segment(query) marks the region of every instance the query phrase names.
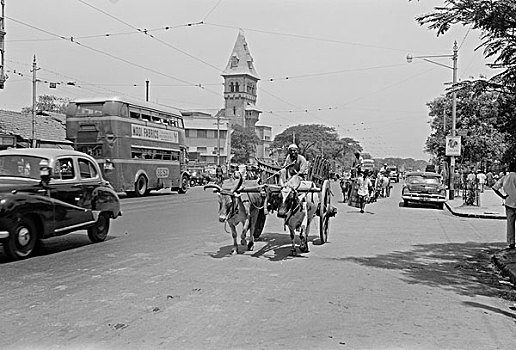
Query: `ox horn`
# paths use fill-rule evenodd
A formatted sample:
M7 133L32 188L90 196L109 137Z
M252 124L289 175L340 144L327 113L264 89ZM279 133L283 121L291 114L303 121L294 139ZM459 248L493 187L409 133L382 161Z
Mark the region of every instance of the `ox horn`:
M214 190L214 192L222 192L222 188L218 185L214 184L209 184L205 185L203 189L205 190L209 188L213 188Z

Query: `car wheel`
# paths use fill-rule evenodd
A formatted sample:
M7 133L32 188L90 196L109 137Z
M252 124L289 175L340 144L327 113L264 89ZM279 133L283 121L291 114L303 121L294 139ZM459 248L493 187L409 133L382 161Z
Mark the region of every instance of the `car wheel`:
M37 236L36 228L32 220L23 217L11 231L9 237L4 243L4 249L6 253L11 259L16 260L27 258L33 254L36 248Z
M138 197L141 197L146 195L148 191L148 183L146 178L144 175L140 175L137 180L135 184L135 192Z
M187 176L185 175L183 175L181 179L180 188L179 186L178 192L181 194L183 194L187 192L189 185L189 181Z
M408 200L404 200L403 205L405 206L403 207L408 207L409 205Z
M108 213L105 212L100 214L97 221L94 226L88 228L88 236L90 240L94 243L105 241L106 237L107 237L110 225L110 218Z

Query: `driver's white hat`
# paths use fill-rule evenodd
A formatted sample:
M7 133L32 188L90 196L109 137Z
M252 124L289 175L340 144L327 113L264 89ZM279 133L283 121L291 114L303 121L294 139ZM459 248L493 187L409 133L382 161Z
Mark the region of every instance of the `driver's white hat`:
M293 149L298 150L298 146L296 144L292 144L288 146L288 150L292 150Z

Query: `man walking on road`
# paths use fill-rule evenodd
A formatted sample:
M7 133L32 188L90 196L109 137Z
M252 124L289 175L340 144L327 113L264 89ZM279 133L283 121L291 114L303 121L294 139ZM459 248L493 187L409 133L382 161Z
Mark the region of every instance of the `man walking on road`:
M516 161L512 161L509 166L509 173L498 180L492 188L496 194L505 200L505 204L507 221L507 242L511 250L515 249L515 233L516 211Z
M358 194L360 206L360 213L364 213L365 207L366 204L369 198L369 192L372 187L372 183L369 177L368 178L368 174L367 170L362 172L362 170L359 170L358 175L357 183L358 187Z

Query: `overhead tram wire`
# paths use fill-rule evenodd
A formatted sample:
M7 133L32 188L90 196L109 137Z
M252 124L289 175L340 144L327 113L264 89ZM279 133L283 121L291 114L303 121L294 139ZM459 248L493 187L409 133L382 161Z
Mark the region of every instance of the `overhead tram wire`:
M306 74L303 75L287 76L279 78L271 78L263 79L264 82L271 82L283 80L288 80L304 78L332 75L351 72L357 72L373 70L380 69L398 67L406 65L404 64L393 64L389 65L375 66L370 67L360 68L348 69L336 71L325 72Z
M220 95L220 94L209 89L204 88L202 85L193 83L170 75L161 72L130 61L126 59L122 58L101 50L82 44L75 40L73 36L69 38L48 31L9 17L6 16L6 18L17 23L42 32L49 35L68 41L84 48L111 58L125 63L133 66L153 73L162 76L181 82L182 82L187 86L198 87L204 90L213 94Z
M90 39L112 37L130 35L141 34L143 30L137 29L133 31L122 32L108 33L79 36L76 36L75 39ZM195 23L188 23L179 25L162 27L158 28L150 29L144 29L148 33L158 31L165 31L178 28L185 27L189 27L202 24L202 22L197 22ZM11 39L7 41L12 42L29 42L50 41L56 41L60 38L53 38L43 39L39 39Z
M128 94L113 90L104 88L99 84L90 83L61 73L59 73L43 67L37 67L40 69L56 75L78 83L74 85L74 87L88 91L95 94L99 94L99 91L105 92L109 92L111 94L123 96L127 96L135 99L139 98ZM32 65L23 62L19 62L11 60L7 60L13 63L18 64L29 67L30 70ZM87 86L92 86L98 88L97 90L90 88L85 87ZM30 74L30 77L26 78L32 80L32 74ZM23 73L16 73L19 75L23 76ZM17 71L20 72L20 70Z
M219 0L213 8L211 8L211 10L204 16L203 21L204 22L211 14L220 4L222 1L223 0Z
M76 0L79 2L117 21L149 37L170 48L185 55L206 65L218 71L216 72L223 72L220 68L213 65L193 55L170 44L164 41L149 33L148 29L142 29L137 27L114 16L82 0ZM201 22L193 23L196 24L203 24L202 20Z
M240 29L251 32L253 32L274 35L304 39L325 42L341 44L353 46L358 46L362 47L379 49L392 51L403 52L405 53L410 50L399 48L394 48L374 45L370 45L361 43L345 41L341 40L324 38L310 36L290 33L285 33L269 31L257 29L240 27L235 26L212 23L204 21L203 22L204 25L219 27L223 28ZM419 53L421 51L414 51Z

